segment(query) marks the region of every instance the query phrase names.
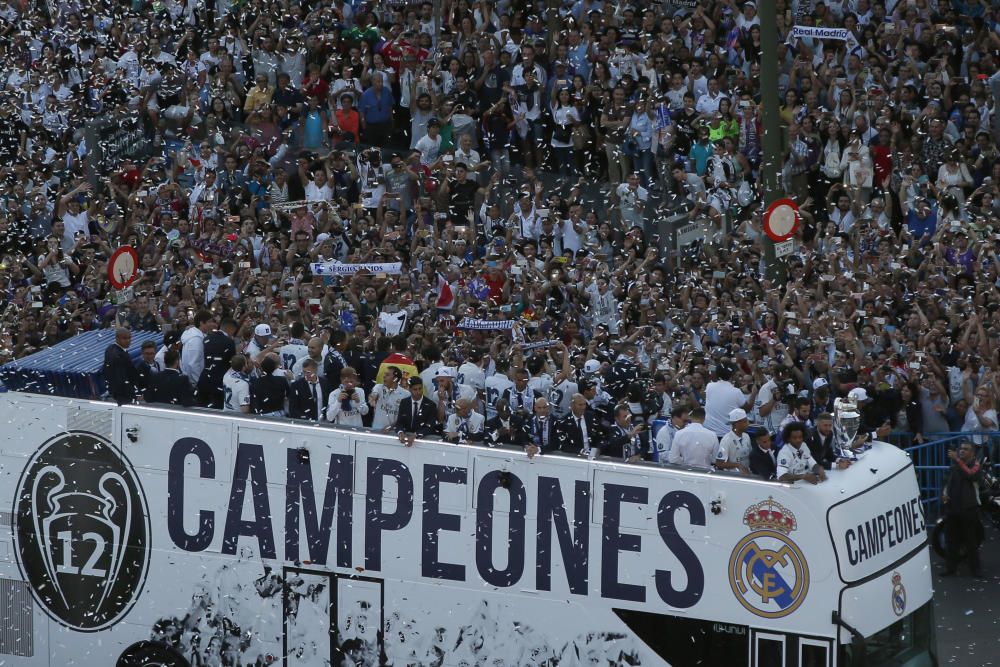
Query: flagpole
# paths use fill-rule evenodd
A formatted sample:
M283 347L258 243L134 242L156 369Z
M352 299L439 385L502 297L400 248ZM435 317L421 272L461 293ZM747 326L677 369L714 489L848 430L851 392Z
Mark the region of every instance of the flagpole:
M778 35L775 0L758 0L757 4L760 21L761 39L760 103L763 134L762 142L763 156L761 167L764 206L768 206L784 195L780 180L783 152L782 132L779 105L778 83L779 67L777 55ZM766 277L773 283L783 283L786 278L786 265L784 260L778 261L775 256L774 242L765 235L763 239L766 270Z

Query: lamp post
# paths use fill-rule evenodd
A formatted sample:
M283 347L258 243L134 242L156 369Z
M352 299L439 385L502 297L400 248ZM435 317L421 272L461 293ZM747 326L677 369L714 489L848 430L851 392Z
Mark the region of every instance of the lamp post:
M780 119L778 85L779 66L777 57L778 37L775 0L758 0L757 4L761 35L760 105L762 113L762 145L763 153L761 167L764 207L784 196L781 181L782 158L784 153L783 136ZM766 269L766 277L773 283L786 281L786 264L784 260L778 261L775 256L775 243L765 236L763 240Z

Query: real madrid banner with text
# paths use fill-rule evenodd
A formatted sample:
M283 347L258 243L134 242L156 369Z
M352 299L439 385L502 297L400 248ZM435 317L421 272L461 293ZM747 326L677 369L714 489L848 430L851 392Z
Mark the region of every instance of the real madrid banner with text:
M400 274L402 271L402 262L344 264L337 262L323 262L321 263L311 263L310 268L311 272L317 276L327 276L348 275L364 271L373 273L394 274Z

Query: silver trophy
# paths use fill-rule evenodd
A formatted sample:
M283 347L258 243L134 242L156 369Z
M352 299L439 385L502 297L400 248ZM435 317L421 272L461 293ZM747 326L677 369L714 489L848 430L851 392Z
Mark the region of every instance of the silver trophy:
M838 456L851 461L857 460L858 454L862 449L857 449L853 447L859 429L861 425L861 413L856 401L852 398L835 398L834 405L833 425L834 431L834 440L833 444Z

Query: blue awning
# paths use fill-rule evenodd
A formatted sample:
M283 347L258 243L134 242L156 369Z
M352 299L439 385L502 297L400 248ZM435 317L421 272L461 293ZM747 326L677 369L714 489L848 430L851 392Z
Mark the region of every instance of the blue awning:
M9 390L88 399L100 398L107 390L103 372L104 351L114 342L115 333L113 328L83 333L44 350L4 365L0 369L0 381ZM151 340L159 347L162 343L162 333L134 331L128 352L133 361L137 361L141 355L141 347L144 342Z

